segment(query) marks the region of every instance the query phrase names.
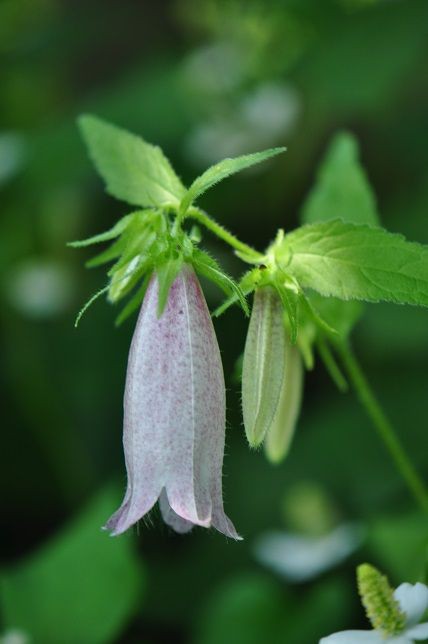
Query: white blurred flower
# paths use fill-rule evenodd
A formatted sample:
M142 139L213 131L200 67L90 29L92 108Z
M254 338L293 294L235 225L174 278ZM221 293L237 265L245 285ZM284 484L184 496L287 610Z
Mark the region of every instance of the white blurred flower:
M16 629L11 629L3 634L0 638L0 644L30 644L30 639L28 635L23 631Z
M6 294L12 305L20 312L30 317L38 319L54 316L65 310L71 301L73 289L72 277L66 266L52 260L35 258L24 260L10 270L5 279Z
M225 111L221 110L210 119L197 125L190 134L186 143L187 153L190 159L198 164L203 165L214 163L225 157L231 157L255 151L282 142L283 138L292 131L297 120L300 110L300 100L295 88L284 84L271 82L262 84L244 96L235 108L231 107Z
M282 532L278 531L265 533L259 537L254 546L254 552L258 561L293 582L303 582L311 579L332 567L340 563L356 550L362 542L363 532L360 526L353 524L345 524L336 528L326 535L318 536L307 536L296 533Z
M404 630L398 634L387 636L382 632L378 630L372 630L364 631L360 630L344 631L330 635L320 640L320 644L384 644L388 643L399 644L411 644L416 641L424 641L428 639L428 622L423 623L419 623L423 615L428 608L428 588L426 585L419 583L412 585L408 583L402 583L394 592L394 597L397 601L402 612L405 616L406 622Z
M269 136L276 137L290 130L296 121L300 107L300 101L297 92L293 87L283 84L271 82L262 84L242 101L241 108L241 113L244 120L248 126L263 130L263 136Z
M197 49L188 55L183 64L183 72L186 80L198 90L216 94L220 94L232 90L240 84L246 72L245 67L245 59L244 52L239 48L231 43L225 42L218 42Z

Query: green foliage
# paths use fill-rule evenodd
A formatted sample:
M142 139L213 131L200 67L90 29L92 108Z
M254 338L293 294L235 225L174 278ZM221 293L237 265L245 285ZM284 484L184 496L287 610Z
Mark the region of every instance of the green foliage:
M244 294L240 286L222 270L216 261L207 253L199 249L195 248L192 253L191 261L196 271L213 282L226 293L233 302L238 302L247 316L249 315L248 305Z
M348 389L348 383L332 352L328 343L323 336L319 336L316 343L319 354L324 364L326 369L333 381L341 392L346 392Z
M116 318L115 322L116 326L119 326L130 316L138 309L144 298L151 276L151 272L148 272L144 278L141 284L134 294L129 300L120 313Z
M378 225L379 221L374 194L358 157L358 143L351 133L340 132L333 139L319 167L317 181L308 196L302 209L301 217L302 223L318 223L341 218L344 222L357 224ZM324 321L343 338L347 338L363 312L363 307L360 302L321 297L314 290L307 299L313 310L317 312L319 321ZM318 323L318 331L314 338L317 342L318 350L327 370L340 390L346 390L347 385L324 337L325 333L334 342L328 329L322 329Z
M231 175L257 164L285 151L287 148L275 148L234 158L227 158L214 165L207 170L194 181L182 199L180 206L180 212L185 213L189 207L196 199L213 186Z
M210 187L230 175L282 152L283 147L223 161L210 168L195 180L187 193L160 149L149 144L132 134L92 116L82 116L79 120L80 127L94 164L105 181L109 192L115 196L131 203L155 208L135 212L123 218L110 230L85 240L69 243L73 247L83 247L118 238L112 245L87 263L88 268L117 260L109 271L108 299L113 303L123 298L146 276L155 268L160 280L159 316L163 311L171 285L185 260L193 264L196 270L219 286L228 296L240 303L245 313L249 314L247 303L241 289L221 268L215 260L195 246L200 240L200 232L193 227L189 236L182 230L180 221L193 201ZM144 281L117 319L118 325L136 309L144 296L146 286ZM107 289L102 289L91 298L78 314L76 325L87 308ZM200 212L203 222L211 222L217 230L225 230Z
M76 642L102 644L115 640L133 613L138 610L144 578L144 571L129 539L115 540L107 538L99 528L116 504L116 494L110 489L106 489L96 497L82 513L39 551L13 569L3 572L1 576L0 597L5 628L16 628L28 632L34 644L76 644Z
M271 578L261 574L248 573L239 575L225 582L212 593L192 644L260 644L266 642L277 644L288 642L295 644L306 644L319 641L321 637L332 631L345 625L350 603L350 594L346 585L340 580L327 580L306 591L304 601Z
M290 289L278 279L275 283L275 287L277 291L287 315L287 319L289 328L290 340L292 344L295 344L297 340L298 328L298 313L299 297L297 293Z
M194 640L194 644L257 644L263 642L276 642L279 632L284 632L284 623L288 613L286 600L278 583L263 574L243 574L225 583L213 593L197 635Z
M159 285L158 305L158 309L157 313L159 318L161 316L166 305L169 291L174 281L178 275L183 265L183 258L179 256L176 258L171 257L166 259L166 261L156 267L156 272Z
M80 310L75 320L75 327L77 328L81 319L89 307L100 297L109 290L109 286L106 286L98 291L90 297L84 305Z
M78 248L89 246L95 244L104 242L109 241L121 235L121 233L125 230L132 220L135 214L130 214L122 218L109 230L84 240L70 242L67 244L69 247Z
M390 233L382 229L344 223L338 220L305 226L289 234L284 241L282 260L287 269L298 281L302 287L313 289L325 296L333 296L344 300L353 299L377 302L382 300L405 304L428 306L428 248L416 243L407 242L403 236Z
M257 267L245 273L239 283L239 289L245 296L250 294L261 281L261 270ZM213 317L219 317L235 303L239 301L238 293L234 293L213 312Z
M76 326L89 307L103 292L108 292L108 298L110 302L115 303L130 293L143 277L150 274L156 262L165 262L170 251L168 240L164 238L166 231L165 217L158 211L152 210L141 210L120 220L120 227L116 226L105 234L98 235L82 242L74 242L74 244L87 245L95 244L106 239L111 239L112 232L120 236L111 246L88 262L88 266L93 267L116 260L108 272L109 285L92 296L81 310L76 320ZM133 304L119 317L120 321L126 319L142 300L145 291L138 289L132 300Z
M2 558L14 571L36 542L44 547L47 528L57 517L69 517L71 503L99 485L109 471L124 475L120 454L121 392L130 329L113 333L107 323L109 314L100 306L93 310L94 321L74 337L68 323L76 299L105 285L101 272L81 274L76 254L62 249L67 240L104 229L114 210L91 186L94 176L77 135L73 115L85 110L98 114L162 146L188 177L205 152L219 155L227 132L228 156L290 142L284 170L225 184L226 203L210 193L213 211L241 239L258 248L279 224L289 231L298 195L313 180L315 159L335 128L351 127L364 138L363 156L376 183L385 227L405 233L407 238L427 242L428 94L425 80L428 19L427 1L385 2L378 0L279 1L176 0L173 12L161 16L156 3L61 3L43 0L28 2L5 1L0 4L0 47L6 58L1 87L3 136L16 136L24 145L22 160L3 186L0 251L3 272L1 313L3 334L1 376L5 398L2 458ZM138 530L140 556L150 561L149 601L109 641L132 642L189 641L197 619L201 636L216 644L251 640L253 628L261 643L315 644L320 636L346 628L366 628L352 579L353 566L344 566L296 589L260 572L250 553L253 536L280 523L279 506L282 493L307 476L325 486L341 520L358 520L368 532L363 555L388 573L392 583L426 581L426 516L410 517L411 501L352 396L339 397L320 374L311 375L299 431L285 467L269 468L259 454L247 451L242 440L239 401L228 375L244 341L245 324L239 312L231 312L216 325L228 386L228 425L224 484L227 509L246 537L238 547L197 528L189 538L174 537L157 524ZM348 334L363 308L367 311L356 341L376 390L396 421L401 437L423 476L428 472L428 450L421 449L426 425L426 368L428 353L425 312L415 307L370 306L305 292L320 316L340 333ZM71 296L61 308L53 287L48 296L59 305L46 321L34 323L26 307L29 296L11 276L29 258L52 261L70 277ZM301 102L297 119L282 133L262 142L259 134L271 133L278 111L277 94L289 86ZM150 270L133 292L119 301L119 316L140 305ZM241 114L262 95L269 98L251 130L242 128ZM313 349L321 332L309 315L307 325L299 307L299 349L311 329ZM259 586L271 588L264 599L234 602L228 588L235 584L254 597ZM237 263L213 244L209 248L233 276ZM189 145L200 130L219 132L206 146ZM15 150L0 157L0 175L10 172ZM56 609L69 624L70 611L56 602L48 618L57 625ZM189 64L203 59L208 73L188 74ZM46 291L32 280L30 293L42 303ZM117 261L121 254L112 244L106 251L105 261ZM217 306L216 291L207 286L208 301ZM124 543L98 535L117 549ZM118 218L131 210L116 204ZM295 628L282 629L292 613ZM151 55L141 56L140 41ZM88 612L93 599L84 594ZM247 147L231 149L236 140ZM58 582L68 578L57 569ZM209 27L215 13L216 30ZM241 254L250 263L254 256Z
M321 319L339 334L343 338L347 338L362 314L364 306L360 301L352 300L347 302L331 297L326 298L315 292L310 292L310 300L313 310L317 311Z
M141 138L125 130L112 125L94 116L84 115L79 118L79 125L91 157L98 171L106 183L107 191L113 196L134 205L145 207L153 207L177 205L185 194L185 189L161 149L146 142Z
M425 514L413 512L387 516L381 516L374 518L370 521L367 542L371 552L382 568L389 571L394 584L398 584L405 580L411 583L421 582L427 584L427 556L428 528Z
M317 181L309 194L302 210L301 218L303 223L314 223L337 219L357 224L379 225L379 219L376 208L375 197L362 166L359 162L357 141L350 133L342 132L335 136L318 170Z

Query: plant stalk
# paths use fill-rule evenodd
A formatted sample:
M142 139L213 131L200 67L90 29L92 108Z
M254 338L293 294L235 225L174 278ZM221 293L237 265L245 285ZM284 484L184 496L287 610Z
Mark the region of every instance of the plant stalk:
M374 426L385 445L397 468L411 493L422 510L428 514L428 492L426 486L411 462L394 430L374 394L349 344L345 342L337 342L336 347L342 359L349 378L353 385L359 399L372 421Z
M241 241L221 225L216 222L204 212L198 208L190 208L188 211L186 216L196 220L236 250L252 257L256 261L262 261L264 256L254 249Z

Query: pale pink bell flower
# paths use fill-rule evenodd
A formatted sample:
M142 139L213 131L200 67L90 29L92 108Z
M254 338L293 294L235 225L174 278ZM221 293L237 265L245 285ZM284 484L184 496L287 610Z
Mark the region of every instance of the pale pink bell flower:
M124 428L123 441L127 473L127 490L121 506L104 526L114 535L121 534L147 514L158 499L164 521L176 531L182 533L189 531L195 525L214 528L235 540L240 538L233 525L224 512L222 494L222 471L225 436L225 386L220 352L209 312L200 285L192 267L186 264L173 282L161 318L157 314L159 285L155 273L151 279L139 315L129 354L124 401Z

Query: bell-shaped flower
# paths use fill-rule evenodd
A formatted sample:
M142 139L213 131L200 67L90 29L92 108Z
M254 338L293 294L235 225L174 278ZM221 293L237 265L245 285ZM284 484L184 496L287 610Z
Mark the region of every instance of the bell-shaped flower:
M121 507L108 521L106 527L114 536L122 533L149 512L158 499L162 515L166 523L178 532L185 533L195 525L215 528L226 535L236 539L240 539L233 525L224 512L222 494L222 470L225 436L225 386L220 353L210 315L200 286L192 267L185 264L171 285L162 315L158 317L159 282L156 275L152 276L141 308L129 354L124 403L124 431L123 440L127 473L127 489Z

